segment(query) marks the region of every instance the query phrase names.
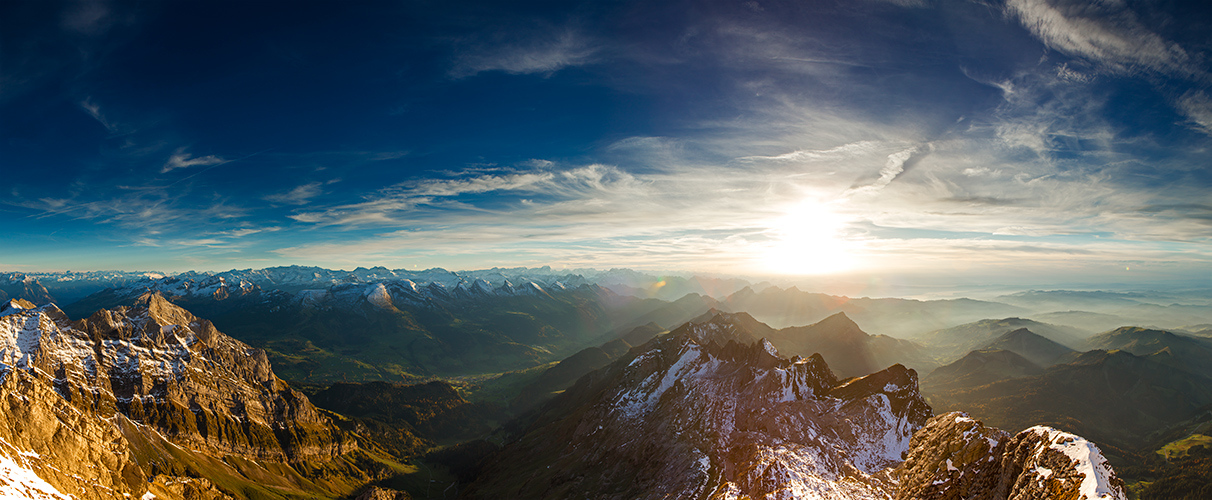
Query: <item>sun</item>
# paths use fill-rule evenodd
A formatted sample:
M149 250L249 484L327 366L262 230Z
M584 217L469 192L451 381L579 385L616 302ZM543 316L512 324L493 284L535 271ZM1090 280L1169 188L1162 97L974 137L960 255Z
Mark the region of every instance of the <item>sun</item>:
M814 201L804 201L786 208L782 215L769 222L770 234L774 240L761 257L762 265L767 271L782 274L813 275L838 273L853 269L856 263L855 254L856 246L844 238L842 232L846 225L846 220L831 210L828 205Z

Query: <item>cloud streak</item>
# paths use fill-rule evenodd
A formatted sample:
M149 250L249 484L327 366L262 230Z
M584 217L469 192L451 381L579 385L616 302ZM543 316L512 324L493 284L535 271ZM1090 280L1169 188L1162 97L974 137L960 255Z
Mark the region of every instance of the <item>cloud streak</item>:
M193 157L191 153L186 152L186 148L178 148L169 158L161 168L160 173L166 173L173 170L198 166L210 166L226 163L229 161L214 155L209 155L201 157Z
M91 98L87 98L79 103L80 107L99 123L112 133L117 131L117 126L108 120L106 118L102 112L100 106L94 102L93 102Z
M317 182L300 185L287 192L268 195L262 198L273 203L296 205L304 205L314 198L322 194L321 187L322 183Z
M466 78L483 72L500 71L511 74L540 74L549 75L565 68L592 64L599 55L599 47L584 36L570 29L544 30L530 39L519 43L481 42L469 42L460 50L450 71L450 75L455 78Z
M1007 10L1019 18L1023 24L1051 48L1100 63L1106 69L1118 72L1145 70L1189 76L1201 75L1203 71L1192 66L1193 58L1180 45L1166 40L1146 27L1125 2L1092 2L1065 0L1008 0Z

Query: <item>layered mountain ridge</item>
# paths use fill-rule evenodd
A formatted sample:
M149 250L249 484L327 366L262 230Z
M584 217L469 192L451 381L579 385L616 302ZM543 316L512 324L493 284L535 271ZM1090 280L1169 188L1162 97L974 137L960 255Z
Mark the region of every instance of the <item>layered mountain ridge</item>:
M1048 498L1052 491L1073 493L1066 498L1124 498L1121 485L1095 447L1082 439L1047 428L1029 429L1010 444L1009 434L1001 433L982 450L971 452L939 469L927 450L941 442L948 451L965 447L973 434L963 430L934 432L930 439L915 437L915 432L928 426L931 410L918 393L916 372L898 364L866 376L839 381L821 356L782 358L771 341L753 338L747 315L721 313L692 322L636 348L610 365L583 377L570 389L541 408L528 428L491 459L479 479L466 492L472 498L669 498L735 499L748 498L963 498L958 488L943 487L951 471L976 470L982 463L996 464L998 482L1004 476L1013 487L983 498ZM1081 447L1087 454L1065 462L1040 447L1063 446ZM1057 471L1056 482L1032 480L1044 458Z

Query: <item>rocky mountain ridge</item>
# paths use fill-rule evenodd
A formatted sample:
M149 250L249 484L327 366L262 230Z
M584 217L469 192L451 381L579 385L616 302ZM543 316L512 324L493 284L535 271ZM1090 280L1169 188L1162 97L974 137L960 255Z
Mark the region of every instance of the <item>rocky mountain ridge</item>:
M277 498L323 494L344 494L387 468L360 449L358 438L340 431L300 393L290 388L273 373L265 353L218 332L209 321L200 319L157 295L145 295L136 306L98 311L87 319L72 321L53 304L39 307L24 301L11 301L0 308L0 388L4 389L0 417L1 456L51 486L50 498L110 498L151 494L164 498L218 498L223 496Z
M1096 445L1078 436L1044 426L1031 427L1014 435L989 427L961 412L953 412L935 417L915 434L905 460L894 473L902 485L893 498L897 500L939 499L991 500L996 499L1107 499L1124 498L1124 482L1118 479Z
M1067 463L1036 446L1043 440L1006 447L1001 434L983 450L965 455L966 462L947 461L941 476L928 448L940 444L949 452L967 447L971 432L935 432L919 440L914 433L929 425L930 409L918 394L916 373L898 364L868 376L838 381L821 356L785 358L765 338L750 342L748 329L736 316L721 313L706 321L693 322L648 342L609 366L583 377L575 386L542 407L531 425L494 457L466 494L472 498L524 497L529 498L695 498L708 499L787 498L881 499L902 498L965 498L958 488L941 488L953 468L964 478L963 466L975 470L983 463L998 464L998 478L1005 476L1016 487L986 498L1049 498L1049 491L1077 492L1068 498L1124 498L1122 489L1096 448L1079 438L1049 429L1030 429L1024 433L1043 436L1057 446L1075 443L1088 454ZM1043 459L1064 481L1078 480L1079 489L1055 489L1069 482L1032 481Z

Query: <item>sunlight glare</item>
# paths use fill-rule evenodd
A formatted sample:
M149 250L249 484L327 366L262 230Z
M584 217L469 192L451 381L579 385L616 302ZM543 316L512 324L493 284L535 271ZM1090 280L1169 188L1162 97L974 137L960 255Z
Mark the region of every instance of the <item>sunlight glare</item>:
M802 275L829 274L851 270L855 264L852 244L844 239L841 233L845 226L845 220L826 205L815 201L805 201L788 208L781 217L770 222L771 233L776 239L763 256L763 265L771 272Z

